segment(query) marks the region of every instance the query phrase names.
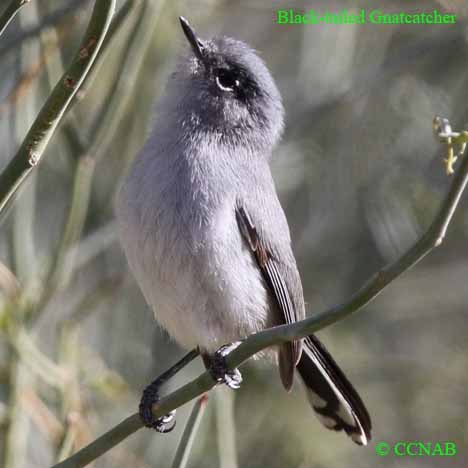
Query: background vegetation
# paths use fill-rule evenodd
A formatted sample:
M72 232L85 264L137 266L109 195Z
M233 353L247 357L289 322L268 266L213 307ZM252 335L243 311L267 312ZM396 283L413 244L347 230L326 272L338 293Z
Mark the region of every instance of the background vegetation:
M176 18L182 14L190 20L202 38L221 33L240 38L260 51L277 81L287 112L287 130L273 162L273 171L290 226L310 314L345 300L375 271L396 257L415 241L431 221L449 183L441 162L442 148L433 140L431 122L434 113L449 117L458 129L467 125L468 8L460 1L382 1L378 7L386 12L446 10L457 14L456 25L332 25L306 26L273 24L277 7L337 11L350 7L346 0L332 2L194 1L118 1L128 14L117 16L122 20L97 67L45 153L45 161L27 183L0 228L0 467L13 468L48 466L72 452L135 411L142 388L183 353L158 327L129 272L117 239L113 213L113 198L120 179L145 139L152 117L152 100L162 93L176 56L187 45ZM243 387L234 394L218 388L211 393L188 466L195 467L372 467L467 466L468 434L466 395L468 356L466 306L468 203L465 199L459 209L444 246L398 280L363 312L319 333L364 398L373 418L375 441L456 441L460 453L452 459L376 457L373 441L368 448L358 448L344 436L325 431L309 410L299 383L288 396L282 390L276 371L262 364L245 365ZM0 170L14 155L39 110L79 45L94 2L83 0L31 0L0 39ZM190 408L179 410L177 429L164 437L143 429L93 464L97 466L169 467ZM203 366L197 362L176 378L170 389L198 375ZM353 8L376 8L375 1L360 1Z

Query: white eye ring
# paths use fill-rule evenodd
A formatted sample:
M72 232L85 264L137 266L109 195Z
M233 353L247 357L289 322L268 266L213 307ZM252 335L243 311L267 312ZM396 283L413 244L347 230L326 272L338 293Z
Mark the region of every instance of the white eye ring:
M224 91L228 91L232 92L233 90L233 88L231 87L227 87L222 85L220 81L218 76L216 76L216 83L219 88ZM239 80L235 80L235 85L237 88L240 84L240 82Z

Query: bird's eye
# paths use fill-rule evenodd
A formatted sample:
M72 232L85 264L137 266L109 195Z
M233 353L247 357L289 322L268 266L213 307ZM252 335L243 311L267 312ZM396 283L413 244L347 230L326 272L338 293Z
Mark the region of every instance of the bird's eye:
M219 89L226 91L232 91L240 86L240 80L235 74L228 70L223 69L219 69L216 73L216 83Z

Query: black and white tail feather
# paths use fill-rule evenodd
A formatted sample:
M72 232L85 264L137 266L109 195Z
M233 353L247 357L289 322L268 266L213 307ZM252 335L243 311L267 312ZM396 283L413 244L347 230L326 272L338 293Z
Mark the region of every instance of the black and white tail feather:
M357 445L366 445L371 438L371 420L366 408L357 392L320 341L312 335L304 339L302 356L297 366L299 372L305 385L309 401L317 416L324 426L329 429L339 431L344 430Z
M280 347L278 360L281 379L285 388L289 391L292 385L296 366L306 386L308 398L316 414L326 428L338 431L344 430L354 442L360 445L366 445L371 437L371 423L369 415L361 399L356 391L323 345L315 336L311 335L303 340L299 340ZM258 229L251 214L242 203L238 200L236 214L240 229L256 259L258 265L265 279L266 284L276 301L279 314L278 322L289 324L305 318L305 310L299 274L295 266L295 260L290 250L283 251L279 254L268 243L266 230ZM285 263L284 258L289 259Z

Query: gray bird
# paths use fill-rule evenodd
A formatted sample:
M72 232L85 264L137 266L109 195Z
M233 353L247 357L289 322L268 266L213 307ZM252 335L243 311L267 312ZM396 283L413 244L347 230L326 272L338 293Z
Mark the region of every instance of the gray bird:
M305 308L301 281L292 250L288 224L277 195L269 166L272 153L282 134L284 110L279 92L265 64L247 44L226 36L201 41L184 18L180 18L182 28L191 48L178 62L159 104L154 128L124 181L117 200L117 211L122 243L131 269L158 322L184 349L199 349L216 378L236 389L242 379L237 370L227 372L215 364L231 349L222 347L268 327L291 323L305 318ZM282 384L289 392L297 369L306 387L309 400L317 416L328 429L345 431L356 443L365 445L371 437L371 421L362 400L319 340L313 334L305 339L282 345L263 354L277 359ZM152 422L150 407L157 397L155 388L142 399L140 410L144 424L164 432L170 417Z

